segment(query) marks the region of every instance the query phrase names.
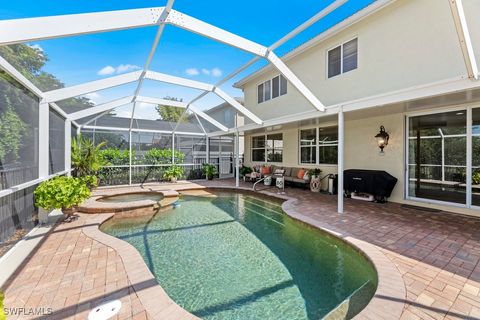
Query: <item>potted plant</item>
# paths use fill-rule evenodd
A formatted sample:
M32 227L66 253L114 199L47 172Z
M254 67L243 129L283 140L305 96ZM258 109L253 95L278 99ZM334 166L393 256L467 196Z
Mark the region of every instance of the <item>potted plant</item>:
M164 179L170 180L172 182L177 182L177 179L182 177L184 173L184 171L182 167L174 165L173 165L166 169L163 175Z
M217 173L217 170L215 165L207 163L205 163L202 168L203 172L206 176L208 180L212 180Z
M103 142L97 145L96 145L90 140L80 135L72 140L71 155L72 165L72 169L74 169L73 175L77 177L82 177L90 175L96 175L99 170L102 166L106 166L107 162L102 155L101 149L106 145L106 142Z
M240 175L244 177L248 174L252 173L253 171L254 170L250 167L246 166L242 166L240 169Z
M309 176L310 176L310 190L313 192L319 192L320 190L321 185L320 180L320 174L322 171L321 169L317 168L312 168L307 171Z
M77 206L90 197L90 190L84 180L80 178L63 176L59 176L49 180L44 181L34 190L35 200L35 205L40 208L48 212L54 209L60 209L67 215L67 219L71 218Z

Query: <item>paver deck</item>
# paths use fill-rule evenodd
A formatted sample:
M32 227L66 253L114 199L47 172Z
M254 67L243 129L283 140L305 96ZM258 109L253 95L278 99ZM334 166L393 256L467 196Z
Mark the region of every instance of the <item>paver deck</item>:
M480 319L480 219L445 213L435 213L408 209L394 203L377 204L345 199L345 214L336 214L336 197L312 193L307 190L286 188L286 195L294 199L289 204L291 210L300 213L321 225L327 225L332 230L350 238L370 243L377 248L394 264L404 283L407 295L402 300L386 295L377 295L377 299L405 306L401 319ZM106 298L116 297L122 300L123 307L118 319L144 319L149 316L127 274L123 260L115 249L88 236L84 225L99 215L82 216L76 222L59 224L29 259L22 266L4 289L6 307L51 307L53 313L44 319L85 319L88 311ZM233 186L233 180L215 180L188 184L145 186L156 190L181 189L205 186ZM242 183L242 187L251 188L251 183ZM40 315L23 317L41 319ZM262 191L274 194L276 189Z

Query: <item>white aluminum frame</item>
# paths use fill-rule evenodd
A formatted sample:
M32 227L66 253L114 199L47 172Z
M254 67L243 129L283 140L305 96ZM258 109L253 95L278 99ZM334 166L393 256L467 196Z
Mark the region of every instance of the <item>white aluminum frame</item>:
M479 72L475 55L464 11L463 6L462 0L448 0L451 10L460 46L469 78L473 80L479 80Z
M479 109L480 107L477 103L473 105L459 105L454 107L444 108L436 110L431 110L415 112L410 112L405 115L405 128L404 132L405 150L405 156L404 160L405 172L404 178L405 182L404 187L404 198L407 200L415 201L423 203L469 209L478 209L478 206L472 205L472 137L476 135L472 131L472 127L473 123L472 118L472 113L473 109ZM409 132L409 119L413 117L436 114L447 112L454 112L457 111L466 111L466 133L457 135L446 135L449 137L459 136L460 137L466 137L466 167L465 203L458 203L432 199L420 198L409 194L409 142L410 138L408 134Z

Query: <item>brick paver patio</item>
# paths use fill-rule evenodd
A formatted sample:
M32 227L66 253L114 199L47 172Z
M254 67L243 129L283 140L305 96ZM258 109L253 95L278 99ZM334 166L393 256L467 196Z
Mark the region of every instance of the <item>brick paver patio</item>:
M434 213L404 208L397 204L376 204L346 199L345 204L345 214L336 214L336 197L312 193L306 190L288 188L286 194L296 199L293 203L294 210L329 226L332 230L372 244L394 263L405 283L406 299L392 299L388 296L376 297L387 301L406 305L401 319L480 319L480 220L448 213ZM119 298L123 306L117 319L144 319L148 316L127 274L123 260L113 247L92 239L84 226L98 215L81 216L76 222L59 224L29 259L22 266L4 289L6 307L51 307L53 313L44 319L85 319L89 310L106 299ZM216 180L197 183L204 186L233 186L233 180ZM162 185L157 188L171 189L173 185ZM177 184L175 188L187 188L187 184ZM251 188L251 183L242 183L242 187ZM263 192L275 194L275 188ZM43 318L37 315L22 318Z

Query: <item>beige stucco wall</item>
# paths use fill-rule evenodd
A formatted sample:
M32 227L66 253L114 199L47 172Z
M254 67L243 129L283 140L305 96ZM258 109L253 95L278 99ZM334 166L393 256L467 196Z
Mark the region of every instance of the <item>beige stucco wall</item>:
M397 0L396 2L335 35L322 43L287 61L287 64L326 106L379 94L465 75L466 71L448 1L430 0ZM312 110L312 106L289 83L288 94L257 105L257 85L277 75L277 71L271 71L248 82L244 89L246 107L264 120L299 112ZM328 50L358 36L358 68L354 70L329 79L326 76L326 54ZM480 0L467 0L464 5L469 11L469 25L473 35L478 35L474 38L477 55L480 58L480 41L475 39L480 39L480 20L472 12L480 12Z
M389 114L387 109L376 116L352 120L346 114L345 129L345 169L363 169L382 170L386 171L398 179L396 186L389 201L433 208L457 213L480 216L480 211L472 209L461 208L451 205L440 205L433 203L421 202L406 200L404 192L405 184L404 172L405 168L404 162L405 156L405 113ZM267 132L282 132L284 141L283 162L277 165L308 168L317 167L322 168L323 174L332 173L337 173L337 165L307 165L299 163L299 128ZM374 136L378 133L380 125L384 125L390 136L389 144L385 149L385 154L381 156ZM258 134L247 134L245 136L245 161L247 165L262 164L259 162L251 162L251 137ZM325 182L322 188L326 188ZM424 112L434 111L433 109Z

